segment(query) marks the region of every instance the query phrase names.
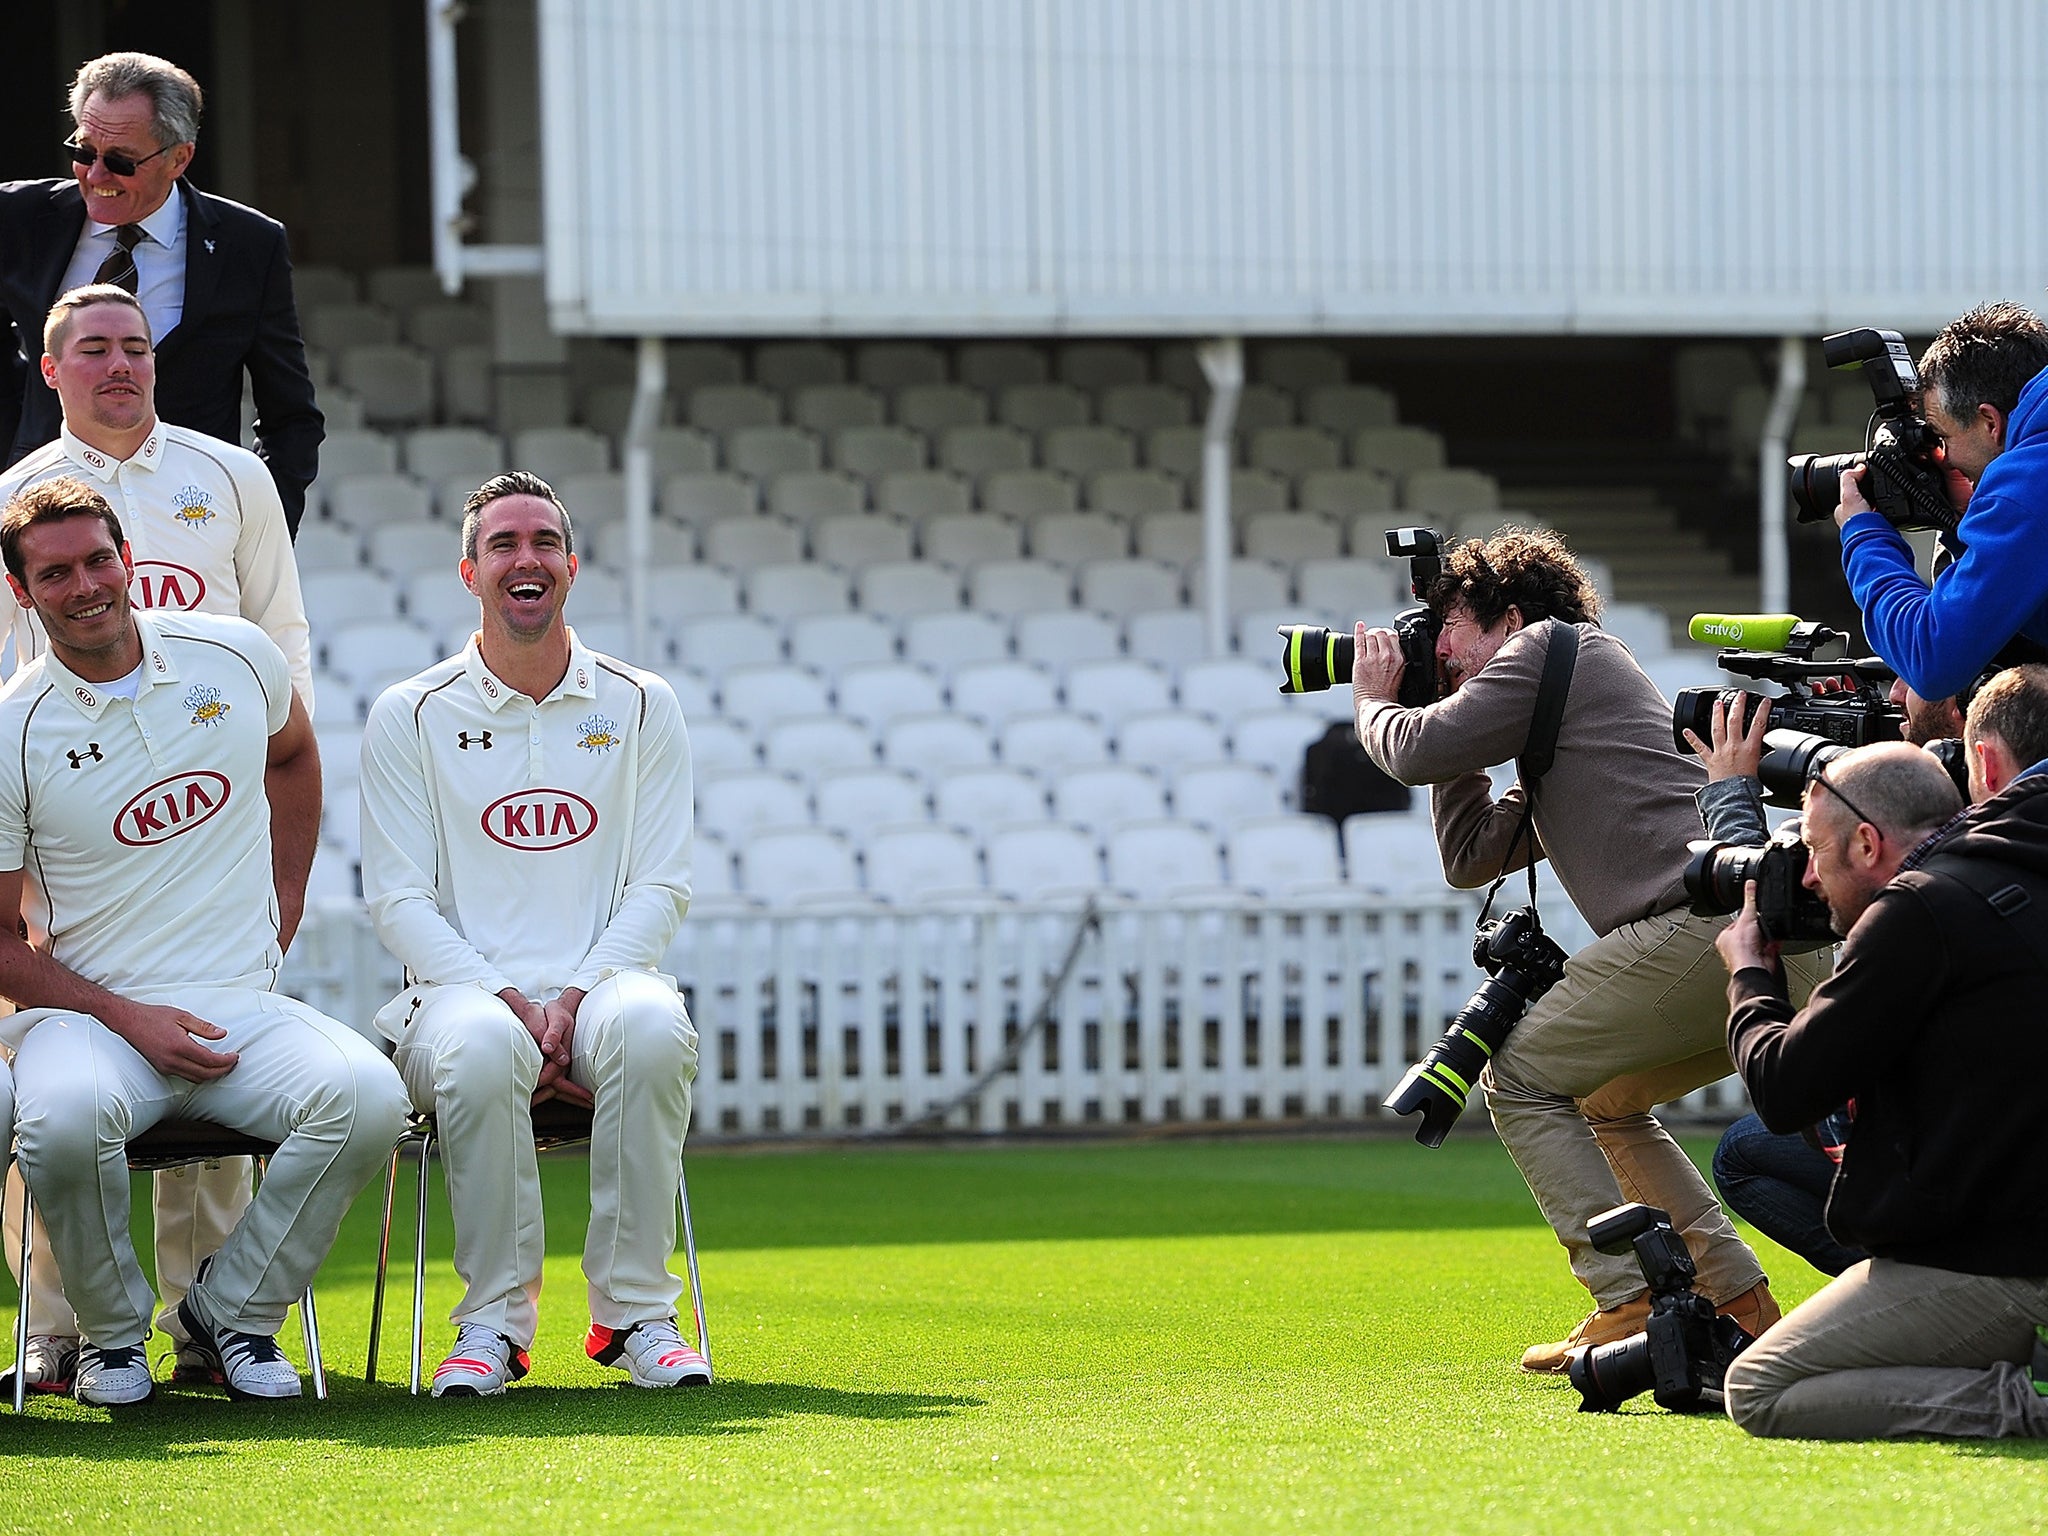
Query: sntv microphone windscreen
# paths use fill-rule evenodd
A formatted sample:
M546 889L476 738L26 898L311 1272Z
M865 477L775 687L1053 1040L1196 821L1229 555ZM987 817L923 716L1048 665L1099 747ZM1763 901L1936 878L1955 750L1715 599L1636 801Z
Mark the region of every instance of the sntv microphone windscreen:
M1802 622L1798 616L1787 614L1757 614L1743 615L1697 614L1690 621L1688 635L1696 642L1760 651L1782 650L1790 639L1793 629Z

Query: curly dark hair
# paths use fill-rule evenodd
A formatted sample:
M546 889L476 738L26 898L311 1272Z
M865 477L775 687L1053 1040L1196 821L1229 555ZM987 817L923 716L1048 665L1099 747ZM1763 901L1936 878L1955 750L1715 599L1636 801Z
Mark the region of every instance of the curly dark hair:
M1526 626L1551 617L1574 623L1598 620L1602 598L1559 534L1546 529L1521 527L1510 524L1483 540L1474 539L1449 547L1443 557L1443 570L1425 594L1426 603L1441 617L1453 606L1463 606L1483 628L1491 628L1512 607L1518 609Z

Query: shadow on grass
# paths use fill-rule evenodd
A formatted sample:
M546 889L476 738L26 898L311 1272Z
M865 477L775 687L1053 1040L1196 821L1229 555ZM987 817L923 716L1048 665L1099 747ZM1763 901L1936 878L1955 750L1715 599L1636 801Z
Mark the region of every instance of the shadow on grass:
M578 1436L627 1438L637 1442L768 1433L785 1421L820 1418L882 1422L929 1420L987 1406L984 1399L966 1396L856 1391L794 1383L730 1381L699 1389L646 1392L619 1384L585 1387L517 1386L498 1399L439 1400L409 1395L403 1387L330 1380L329 1402L238 1403L211 1392L164 1392L147 1404L100 1414L60 1401L45 1402L5 1426L9 1456L84 1457L95 1461L226 1455L239 1445L269 1441L343 1444L360 1448L415 1450Z

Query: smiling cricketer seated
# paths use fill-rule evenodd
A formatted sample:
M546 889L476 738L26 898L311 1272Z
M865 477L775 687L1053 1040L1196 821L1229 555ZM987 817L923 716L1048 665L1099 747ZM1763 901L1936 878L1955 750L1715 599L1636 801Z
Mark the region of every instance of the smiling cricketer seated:
M466 501L460 574L481 603L481 629L460 654L384 691L365 727L361 764L363 884L377 932L413 983L377 1016L417 1109L436 1114L465 1295L453 1313L456 1343L433 1377L434 1396L496 1395L528 1370L546 1247L530 1104L552 1097L593 1108L589 1223L583 1261L591 1320L585 1352L646 1388L709 1382L709 1363L680 1337L675 1314L682 1283L666 1268L675 1244L677 1186L698 1055L696 1034L673 980L656 969L688 908L693 792L688 741L676 698L665 680L586 649L562 617L576 569L570 518L546 481L517 471L488 480Z
M28 938L0 930L0 990L23 1010L0 1022L0 1039L14 1050L19 1162L46 1222L83 1338L73 1388L80 1402L118 1405L150 1396L151 1296L130 1241L126 1140L167 1119L202 1119L279 1144L255 1199L180 1302L183 1329L235 1397L296 1397L301 1383L273 1337L327 1252L352 1198L388 1157L405 1113L404 1091L388 1061L354 1030L272 990L302 906L321 802L317 746L280 649L254 625L236 616L137 612L128 597L133 571L117 515L90 485L61 476L17 493L0 518L0 552L15 598L33 609L49 646L0 696L0 911L25 915Z

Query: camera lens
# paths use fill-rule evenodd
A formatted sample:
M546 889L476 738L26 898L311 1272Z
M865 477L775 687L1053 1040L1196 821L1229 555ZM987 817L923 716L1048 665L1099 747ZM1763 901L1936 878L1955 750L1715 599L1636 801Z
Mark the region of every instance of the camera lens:
M1656 1375L1650 1356L1649 1333L1640 1332L1625 1339L1574 1351L1568 1363L1568 1379L1582 1395L1581 1412L1611 1411L1629 1399L1656 1386Z
M1764 849L1713 842L1696 842L1689 845L1693 852L1684 872L1684 886L1694 902L1693 911L1700 915L1722 915L1742 910L1746 882L1760 877Z
M1355 642L1352 634L1312 625L1281 626L1278 631L1284 641L1283 662L1285 677L1280 692L1292 694L1326 690L1340 680L1349 680L1354 664Z
M1788 459L1790 497L1795 505L1797 520L1801 522L1821 521L1832 517L1840 501L1840 476L1847 470L1865 462L1866 455L1860 452L1832 455L1795 455Z

